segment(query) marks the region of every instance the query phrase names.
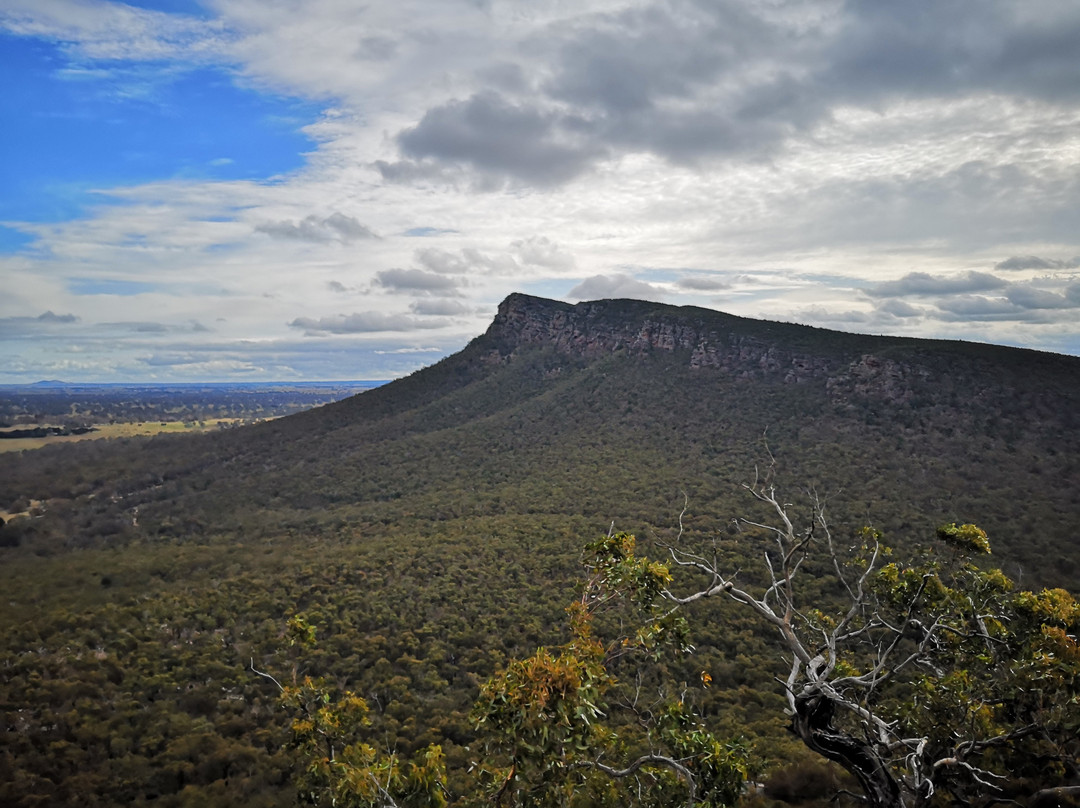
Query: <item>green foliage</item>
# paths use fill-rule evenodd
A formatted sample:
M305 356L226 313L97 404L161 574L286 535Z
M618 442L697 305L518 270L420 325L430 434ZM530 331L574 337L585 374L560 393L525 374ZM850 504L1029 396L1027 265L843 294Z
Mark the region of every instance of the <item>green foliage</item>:
M506 798L512 805L567 805L581 781L580 762L590 759L607 734L595 723L604 716L604 697L612 682L604 666L604 649L591 635L588 615L572 607L573 640L554 654L541 647L530 657L510 662L504 671L488 680L482 687L472 716L481 737L485 761L478 776L494 784L496 804Z
M639 696L629 693L614 671L630 668L639 682L667 651L679 654L689 651L681 615L676 629L669 615L657 616L658 601L671 576L666 566L636 555L636 540L632 534L615 532L586 546L585 565L590 575L581 600L568 608L573 638L555 654L543 648L524 660L515 660L483 686L473 714L482 740L486 763L479 770L495 804L561 806L603 804L610 799L621 805L664 806L680 804L689 788L694 795L694 805L706 808L734 805L753 766L750 748L741 741L723 740L706 728L699 713L682 696L676 702L665 698L645 712L633 706ZM603 643L592 632L596 612L616 606L622 600L644 626ZM632 787L619 787L597 775L634 778ZM607 761L631 758L643 755L623 770ZM617 711L630 705L630 721L620 721ZM711 685L711 675L701 674L703 689Z
M708 729L705 720L682 701L678 701L660 714L659 735L668 745L674 757L684 763L694 776L697 788L695 805L705 808L735 805L744 792L748 779L759 773L760 762L756 759L750 746L742 738L724 739Z
M988 538L985 531L973 524L966 524L958 526L954 523L939 526L937 530L937 537L966 551L989 554L991 552Z
M446 770L441 746L431 744L412 760L403 761L397 753L382 754L362 739L369 724L367 702L349 691L336 696L306 680L299 689L285 688L281 702L299 712L292 725L293 737L292 746L302 754L306 762L297 779L298 791L305 802L315 805L329 805L347 808L374 808L391 804L412 808L445 808Z

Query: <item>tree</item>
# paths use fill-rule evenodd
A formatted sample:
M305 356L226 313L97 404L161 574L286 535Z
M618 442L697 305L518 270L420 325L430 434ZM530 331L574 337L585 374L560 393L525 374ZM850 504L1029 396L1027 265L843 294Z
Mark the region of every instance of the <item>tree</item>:
M754 765L750 750L736 739L723 739L708 730L697 714L685 686L676 694L668 683L657 683L647 706L641 703L642 680L650 677L649 665L669 652L688 653L685 621L660 605L660 596L671 577L665 564L636 556L634 536L624 533L608 534L587 546L585 564L591 575L580 600L568 608L573 639L554 654L543 647L528 659L514 661L484 685L473 712L489 762L480 770L491 784L487 790L494 806L633 806L719 808L735 804ZM598 612L623 600L629 600L640 619L633 635L618 635L605 643L595 636L592 623ZM638 685L628 692L616 671L631 671Z
M294 664L290 684L283 685L270 674L257 670L252 662L251 671L271 681L278 687L280 703L293 714L291 746L305 759L295 778L300 799L308 804L334 806L338 808L395 808L399 805L415 808L446 808L446 771L441 747L433 744L410 760L404 760L394 752L381 752L365 740L365 729L369 723L369 707L363 698L326 680L299 675L298 665ZM290 648L311 648L316 642L315 629L301 614L288 620L287 629Z
M586 566L592 574L580 600L568 607L571 640L556 649L541 648L529 657L512 661L482 685L472 716L479 738L470 787L461 802L521 808L571 808L575 806L640 806L644 808L723 808L735 804L754 765L750 750L737 739L723 739L708 730L696 712L690 688L663 683L649 666L667 655L688 653L685 622L660 603L664 586L672 580L665 564L635 556L633 536L622 533L603 536L586 549ZM442 808L447 802L445 767L441 748L433 745L409 762L394 753L378 753L365 739L369 708L363 699L326 681L299 676L294 664L291 686L251 667L278 687L282 704L294 714L292 745L305 760L296 780L302 797L312 804L374 808ZM593 628L598 613L629 605L636 631L601 640ZM291 647L313 646L315 630L299 615L288 624ZM619 672L634 673L634 686L620 681ZM645 680L650 683L648 696L642 693Z
M681 528L677 540L666 547L670 570L687 574L665 583L658 596L677 613L690 603L716 597L730 598L775 628L790 668L782 685L787 701L791 731L809 748L846 769L859 782L865 803L873 808L914 808L952 801L964 805L988 805L1018 796L1080 794L1080 645L1080 607L1067 591L1018 592L1002 572L975 562L991 552L986 533L974 525L947 525L908 562L896 561L875 530L863 529L853 542L837 542L826 518L826 501L810 493L805 518L801 523L767 478L744 486L770 516L760 520L738 520L742 544L759 543L764 560L759 577L727 570L717 554L686 549ZM632 593L636 585L615 562L602 570L610 588ZM821 576L829 576L836 590L834 604L820 598ZM705 582L680 592L679 587L695 577ZM809 582L818 594L807 596Z

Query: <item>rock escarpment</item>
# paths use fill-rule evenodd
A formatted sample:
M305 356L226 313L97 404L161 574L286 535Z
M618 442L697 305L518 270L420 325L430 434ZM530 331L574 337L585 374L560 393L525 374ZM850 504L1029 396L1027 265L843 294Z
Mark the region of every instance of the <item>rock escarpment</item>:
M488 333L499 347L491 354L491 361L506 361L523 348L547 347L569 356L591 359L615 353L638 356L659 352L674 354L694 369L712 369L740 379L763 379L789 384L823 383L833 398L855 395L894 400L910 399L915 385L930 377L926 369L864 351L875 338L836 334L796 325L751 320L697 307L677 307L632 300L600 300L574 305L515 293L504 300Z

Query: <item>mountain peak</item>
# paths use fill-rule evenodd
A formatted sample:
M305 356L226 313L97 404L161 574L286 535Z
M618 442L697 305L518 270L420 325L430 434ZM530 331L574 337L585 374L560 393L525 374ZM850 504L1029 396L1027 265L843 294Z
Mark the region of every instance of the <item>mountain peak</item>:
M677 364L696 370L718 372L732 378L768 380L785 384L822 383L832 399L840 401L854 395L905 401L947 379L980 387L986 382L983 372L995 367L1017 367L1033 386L1075 389L1065 379L1074 378L1079 359L984 344L851 334L795 324L743 318L715 310L626 299L608 299L573 304L517 293L506 297L485 337L496 361L507 361L522 352L538 348L552 349L569 357L591 360L614 354L630 356L667 355Z
M698 335L690 320L701 320L700 315L727 316L720 313L689 307L680 307L629 299L610 299L582 302L576 305L515 292L503 301L488 333L500 343L506 354L527 346L549 345L564 353L592 357L621 350L634 354L646 353L656 349L672 351L679 347L689 348ZM687 317L691 313L697 313L699 317Z
M718 311L689 306L682 307L631 299L608 299L571 304L522 294L512 294L503 301L488 332L504 358L531 347L550 347L563 354L591 359L614 353L641 356L658 352L678 355L692 368L714 368L741 376L779 375L789 381L800 381L798 377L812 371L815 376L832 368L823 367L820 356L797 338L815 330L794 325L744 319Z

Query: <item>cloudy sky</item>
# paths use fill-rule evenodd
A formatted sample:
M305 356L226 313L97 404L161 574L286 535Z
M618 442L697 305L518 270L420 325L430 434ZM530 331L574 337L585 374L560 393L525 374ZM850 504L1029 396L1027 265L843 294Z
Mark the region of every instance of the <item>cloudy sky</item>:
M851 331L980 340L1080 355L1080 5L1073 0L916 0L848 3L829 0L247 0L0 0L0 384L55 378L78 381L348 379L396 377L453 352L487 327L499 301L513 290L567 300L630 296Z

